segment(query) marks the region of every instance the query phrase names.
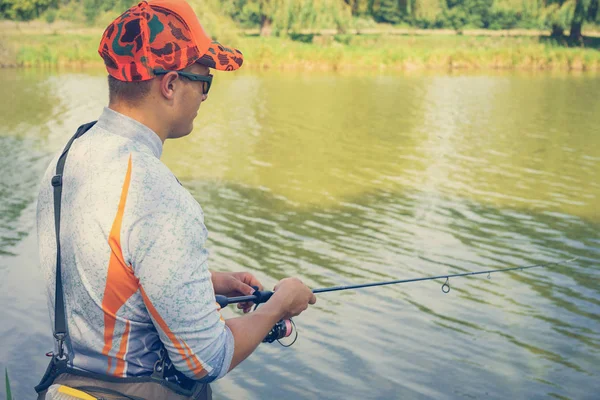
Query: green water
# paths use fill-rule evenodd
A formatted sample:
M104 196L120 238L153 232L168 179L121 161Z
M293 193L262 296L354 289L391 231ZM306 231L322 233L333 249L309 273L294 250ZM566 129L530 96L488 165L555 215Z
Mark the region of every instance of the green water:
M214 399L255 398L400 398L411 399L498 398L596 398L600 385L600 75L513 74L467 74L340 75L317 73L218 73L208 100L202 106L191 136L167 143L162 158L203 207L210 236L211 268L218 270L251 270L269 287L284 276L297 275L313 288L508 267L579 257L575 262L550 268L450 280L451 293L440 292L444 280L319 295L317 305L296 319L300 337L291 349L266 344L229 375L213 385ZM15 398L30 398L47 361L43 355L53 344L45 301L45 293L38 266L35 230L35 203L39 179L55 152L60 150L79 125L97 118L108 98L103 71L57 72L6 70L0 77L3 95L0 101L0 274L0 370L8 365Z

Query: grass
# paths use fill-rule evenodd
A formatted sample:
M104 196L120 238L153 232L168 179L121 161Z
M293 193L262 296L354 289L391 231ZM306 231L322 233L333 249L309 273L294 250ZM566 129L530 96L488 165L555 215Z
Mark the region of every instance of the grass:
M12 400L12 395L10 385L7 368L5 368L5 376L6 392L6 396L7 400Z
M248 36L239 38L234 44L244 52L246 68L259 69L348 70L367 69L519 69L600 70L600 44L596 38L589 38L585 43L587 47L577 47L571 44L537 36L418 35L302 35L294 40L269 37ZM61 66L102 65L97 49L102 30L76 30L50 33L22 32L18 35L0 31L0 65L27 67L40 66Z
M12 65L27 67L36 66L54 66L96 64L102 62L97 52L100 35L84 34L61 34L57 33L48 35L40 34L29 34L16 37L12 36L5 36L4 39L12 49L13 59Z
M368 68L373 69L420 69L424 68L439 69L550 69L577 70L600 70L600 51L594 48L567 47L559 43L534 37L511 37L463 36L450 35L446 36L354 36L349 39L344 37L314 37L312 44L271 38L244 38L239 45L245 52L248 64L255 68L304 69L332 69L336 70Z

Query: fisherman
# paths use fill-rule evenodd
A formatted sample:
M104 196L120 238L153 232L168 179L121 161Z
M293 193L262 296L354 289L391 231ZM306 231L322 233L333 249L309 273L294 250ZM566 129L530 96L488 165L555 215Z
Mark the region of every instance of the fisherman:
M242 52L210 40L191 7L183 0L158 0L139 3L114 20L104 32L98 49L108 72L109 102L96 123L83 125L62 153L53 160L44 176L39 194L37 216L40 260L46 282L49 308L57 343L48 369L36 391L41 399L53 391L74 388L96 397L127 399L211 399L209 383L224 376L252 353L278 321L298 315L317 300L309 288L295 277L279 281L270 300L254 312L224 321L214 295L241 296L263 288L260 282L249 272L226 273L209 270L204 215L200 206L160 159L165 140L190 135L200 106L207 98L213 78L210 70L232 71L243 64ZM251 304L237 306L248 312Z

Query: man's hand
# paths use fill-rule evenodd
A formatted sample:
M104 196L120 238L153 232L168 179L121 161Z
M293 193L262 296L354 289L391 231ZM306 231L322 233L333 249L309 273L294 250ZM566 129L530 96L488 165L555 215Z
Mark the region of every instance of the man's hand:
M254 291L253 286L257 286L259 290L263 290L262 284L251 274L247 272L236 272L232 273L218 272L211 271L212 281L215 293L229 297L242 296L251 295ZM246 313L249 312L253 304L252 302L246 302L244 303L238 303L237 307Z
M235 318L228 319L226 323L231 331L234 338L235 348L230 366L230 370L234 368L251 354L264 339L276 323L282 319L286 319L298 315L307 309L308 305L316 303L316 298L309 287L296 278L284 278L274 287L274 293L268 301L254 312Z
M311 290L298 278L284 278L275 286L273 295L269 301L277 302L284 308L285 312L283 319L288 319L301 314L308 306L316 303L316 297Z

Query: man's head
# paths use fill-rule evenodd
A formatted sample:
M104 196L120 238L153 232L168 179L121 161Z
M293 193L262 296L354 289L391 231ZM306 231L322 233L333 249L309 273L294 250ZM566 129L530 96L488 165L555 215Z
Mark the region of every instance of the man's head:
M205 100L211 83L210 68L226 71L236 70L243 64L243 56L239 50L225 47L210 39L204 31L191 7L183 0L153 0L142 2L126 11L108 26L104 33L98 50L105 63L109 76L110 107L127 111L145 122L149 120L160 122L160 127L149 127L164 130L158 134L164 139L183 136L191 132L193 121L201 102Z

